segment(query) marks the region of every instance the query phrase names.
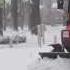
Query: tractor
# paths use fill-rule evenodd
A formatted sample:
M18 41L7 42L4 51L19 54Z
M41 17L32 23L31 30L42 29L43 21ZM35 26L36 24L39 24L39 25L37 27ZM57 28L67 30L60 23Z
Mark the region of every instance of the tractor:
M39 54L43 60L44 57L53 58L53 59L57 58L58 55L63 58L70 58L70 0L68 0L68 5L67 18L67 22L65 26L66 27L65 30L61 30L61 40L62 44L56 43L58 44L52 44L48 46L52 46L54 49L50 52L39 52ZM58 4L59 3L58 8L59 9L63 9L62 5L63 7L63 1L65 0L57 0ZM67 52L65 52L66 49ZM61 2L59 2L59 1L60 1Z

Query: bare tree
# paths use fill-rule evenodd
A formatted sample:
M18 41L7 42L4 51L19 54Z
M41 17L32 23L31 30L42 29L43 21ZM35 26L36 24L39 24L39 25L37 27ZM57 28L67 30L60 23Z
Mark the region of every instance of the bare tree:
M32 33L37 34L38 30L37 32L37 24L38 26L41 22L40 21L40 11L39 7L40 3L40 0L32 0L31 7L31 11L32 9L30 16L30 26Z
M4 13L3 11L4 17L4 27L3 25L5 31L6 29L6 6L5 8L6 3L5 0L4 1Z
M3 8L0 8L0 35L3 35L3 22L2 24L3 18L2 19L3 16L3 12L2 14Z
M18 7L18 0L11 0L11 10L13 22L14 28L14 30L18 30L18 15L17 11Z
M1 0L0 3L0 35L3 36L3 12L4 0Z
M70 24L70 0L69 0L68 9L69 17L68 15L69 21Z
M23 30L24 18L24 4L23 0L18 0L18 26L20 26Z

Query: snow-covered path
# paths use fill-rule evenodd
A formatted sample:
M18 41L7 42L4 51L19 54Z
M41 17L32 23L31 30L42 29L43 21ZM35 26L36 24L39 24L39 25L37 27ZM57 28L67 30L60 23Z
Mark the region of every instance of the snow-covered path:
M0 70L28 70L27 67L32 61L34 61L35 59L37 59L37 55L36 55L37 54L37 49L34 49L34 48L6 48L6 49L2 49L0 50ZM35 56L36 55L36 56Z

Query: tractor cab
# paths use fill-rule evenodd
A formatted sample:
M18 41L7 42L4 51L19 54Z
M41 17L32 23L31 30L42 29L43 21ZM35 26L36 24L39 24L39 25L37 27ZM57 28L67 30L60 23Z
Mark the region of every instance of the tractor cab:
M61 35L62 43L63 47L67 49L68 52L70 52L70 0L67 1L69 1L68 4L68 13L67 14L68 20L66 24L66 29L64 30L62 30Z

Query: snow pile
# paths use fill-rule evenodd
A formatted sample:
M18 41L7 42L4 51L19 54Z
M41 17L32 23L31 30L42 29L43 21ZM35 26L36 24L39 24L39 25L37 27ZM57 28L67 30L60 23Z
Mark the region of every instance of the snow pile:
M2 37L10 37L11 39L15 37L16 35L21 36L25 36L24 30L21 30L20 26L19 28L18 26L18 31L15 31L11 28L7 27L7 29L3 32L4 36Z

